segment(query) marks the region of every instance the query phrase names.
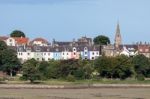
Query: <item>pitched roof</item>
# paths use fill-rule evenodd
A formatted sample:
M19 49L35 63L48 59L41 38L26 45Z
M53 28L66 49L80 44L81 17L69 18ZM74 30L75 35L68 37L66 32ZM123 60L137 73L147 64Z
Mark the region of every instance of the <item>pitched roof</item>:
M19 37L11 37L14 38L17 44L27 44L29 42L29 38Z
M33 43L35 41L40 41L40 42L48 44L49 43L46 39L42 38L36 38L30 42Z

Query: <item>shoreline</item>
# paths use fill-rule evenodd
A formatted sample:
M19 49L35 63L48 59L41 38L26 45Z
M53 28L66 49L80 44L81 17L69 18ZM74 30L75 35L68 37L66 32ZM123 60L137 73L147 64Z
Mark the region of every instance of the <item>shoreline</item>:
M87 85L89 84L74 85L51 85L35 84L0 84L0 89L79 89L94 88L150 88L150 84L93 84Z

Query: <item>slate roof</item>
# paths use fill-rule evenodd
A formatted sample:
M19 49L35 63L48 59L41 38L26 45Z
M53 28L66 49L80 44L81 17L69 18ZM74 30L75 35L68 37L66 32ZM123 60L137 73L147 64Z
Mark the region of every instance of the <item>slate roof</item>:
M0 36L0 40L2 40L3 41L8 39L9 37L4 36Z
M23 52L27 51L36 52L62 52L67 51L72 52L74 47L76 48L77 52L84 51L84 48L87 47L88 51L99 51L100 47L98 46L71 46L73 47L69 46L58 46L54 47L50 46L25 46L27 47L22 46L18 46L16 49L18 50L16 51Z

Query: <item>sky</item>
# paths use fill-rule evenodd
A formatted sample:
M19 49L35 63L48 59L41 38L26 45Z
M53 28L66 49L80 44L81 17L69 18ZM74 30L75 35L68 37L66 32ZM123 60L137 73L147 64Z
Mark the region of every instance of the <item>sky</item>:
M14 30L20 30L24 32L26 36L32 39L38 37L42 37L50 41L54 39L58 41L72 41L74 38L77 39L83 36L90 37L94 38L99 35L105 35L109 37L112 43L114 43L114 39L116 27L118 22L119 21L123 43L126 44L130 44L142 41L143 42L150 42L150 0L0 0L0 36L7 36Z

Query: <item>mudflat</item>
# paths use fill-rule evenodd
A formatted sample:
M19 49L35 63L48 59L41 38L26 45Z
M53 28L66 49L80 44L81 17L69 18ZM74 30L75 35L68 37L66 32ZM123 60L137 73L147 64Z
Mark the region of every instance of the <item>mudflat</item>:
M150 88L86 88L84 89L0 89L0 99L150 99Z

